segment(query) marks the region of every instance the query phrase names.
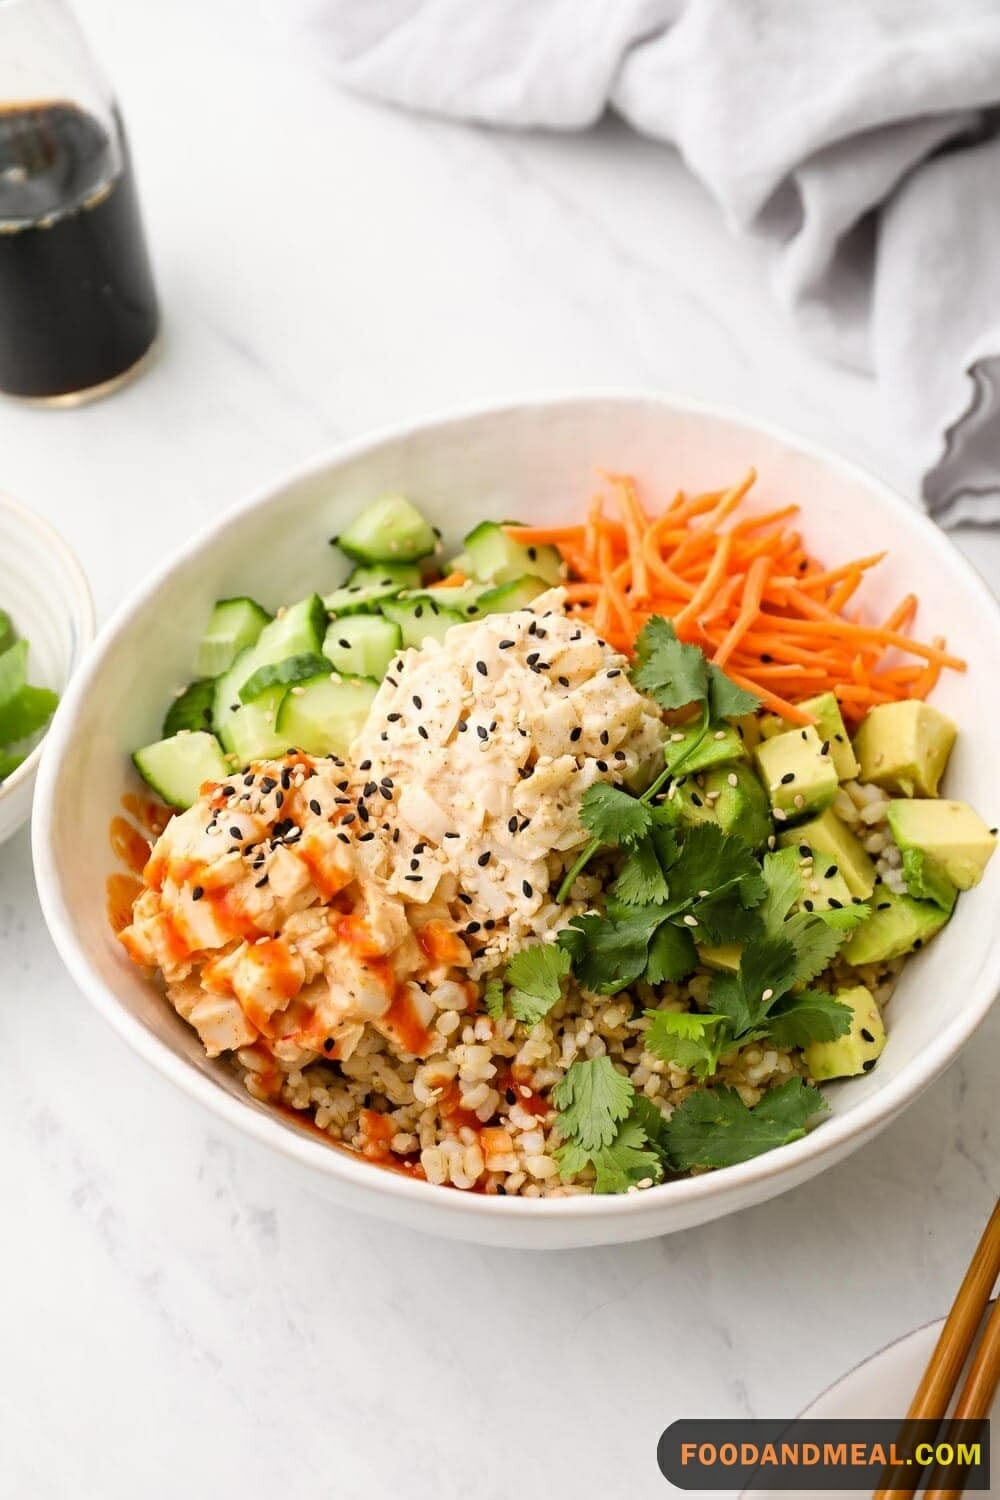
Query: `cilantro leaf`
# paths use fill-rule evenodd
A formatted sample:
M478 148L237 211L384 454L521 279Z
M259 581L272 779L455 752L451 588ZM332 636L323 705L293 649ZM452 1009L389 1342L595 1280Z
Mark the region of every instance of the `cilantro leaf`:
M642 1127L650 1144L654 1149L661 1150L665 1136L666 1120L658 1106L642 1093L637 1093L628 1118L629 1122L635 1121Z
M671 622L656 615L644 626L635 643L637 665L630 676L635 687L655 700L661 708L670 710L708 701L708 662L698 647L681 643Z
M792 846L774 852L769 852L764 856L762 868L767 891L760 913L766 930L770 935L779 935L782 925L795 903L801 898L803 887L798 850Z
M744 942L761 934L763 927L757 911L746 910L740 902L737 892L730 891L722 895L720 899L700 901L692 909L698 923L699 939L713 945Z
M559 1112L558 1124L561 1135L568 1141L573 1141L589 1153L610 1144L615 1138L618 1126L629 1112L634 1098L634 1089L630 1080L618 1072L608 1055L574 1062L563 1077L552 1089L551 1097Z
M791 943L795 950L795 982L809 983L826 969L844 940L844 934L818 915L804 912L796 912L786 920L782 928L782 936Z
M710 663L708 667L709 681L709 691L708 696L712 718L734 718L755 712L761 705L761 701L755 694L740 687L735 683L715 664Z
M580 820L586 830L602 843L629 848L637 844L652 826L652 815L648 805L618 788L604 783L597 783L586 790L581 801Z
M663 1165L659 1153L652 1147L638 1115L629 1115L608 1145L587 1151L576 1142L569 1142L555 1151L554 1155L564 1176L575 1175L592 1163L595 1173L595 1191L601 1194L626 1192L628 1188L650 1179L655 1183L663 1179Z
M783 938L765 937L756 938L747 943L741 955L739 971L735 974L721 974L713 977L709 990L709 1004L714 1013L725 1015L732 1025L734 1037L738 1039L761 1024L776 1000L788 991L794 982L796 953L792 944Z
M666 1148L672 1165L679 1171L688 1171L695 1167L716 1168L734 1165L803 1136L810 1117L829 1108L818 1090L796 1078L768 1091L754 1108L746 1106L736 1091L725 1087L697 1091L689 1095L673 1113L665 1129Z
M669 869L670 897L671 906L678 909L683 903L703 900L702 891L716 897L724 889L732 889L746 882L749 898L743 903L750 907L765 894L758 865L749 847L737 836L724 833L717 824L707 822L694 825L687 829L678 857Z
M653 835L647 835L639 841L628 857L612 887L613 894L621 901L630 904L643 904L666 901L669 894Z
M504 992L503 983L498 977L494 976L487 981L483 995L483 1002L488 1015L494 1020L500 1020L504 1012Z
M695 1012L682 1013L648 1010L645 1014L652 1022L644 1038L645 1047L663 1060L671 1062L703 1079L715 1073L720 1057L732 1040L731 1028L722 1015L707 1015Z
M601 994L614 994L636 980L646 968L650 938L665 916L661 907L636 906L624 909L623 914L610 908L605 916L589 913L574 917L569 925L559 933L558 943L570 956L575 975L583 988Z
M506 969L505 981L509 989L510 1010L516 1019L528 1025L534 1025L546 1015L561 997L561 980L570 970L570 956L556 944L540 943L523 949L512 958Z
M693 973L698 964L698 953L689 929L668 922L659 927L650 941L644 978L651 986L684 979Z
M807 989L784 997L778 1003L766 1022L770 1040L779 1047L804 1047L814 1042L828 1042L846 1034L851 1025L852 1009L827 992Z

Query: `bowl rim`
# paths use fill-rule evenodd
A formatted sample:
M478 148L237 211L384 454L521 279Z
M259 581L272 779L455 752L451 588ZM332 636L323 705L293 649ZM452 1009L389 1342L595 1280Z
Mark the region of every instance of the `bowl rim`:
M567 406L607 405L659 407L739 425L809 457L872 494L889 516L903 517L933 550L948 553L965 578L966 587L993 618L1000 638L1000 603L973 566L926 514L865 467L785 428L731 408L665 390L598 389L545 391L452 407L368 431L320 453L221 512L185 546L177 550L119 604L102 629L83 669L75 675L47 733L35 800L32 845L39 900L53 941L72 978L123 1040L161 1074L233 1128L311 1172L342 1181L348 1190L457 1221L470 1216L555 1223L626 1220L640 1221L661 1216L669 1203L682 1214L712 1200L732 1197L734 1209L745 1205L747 1191L785 1176L793 1187L797 1171L812 1162L831 1164L891 1120L942 1072L987 1015L1000 988L1000 931L962 1008L937 1034L934 1043L873 1094L798 1140L740 1164L621 1195L579 1195L563 1199L507 1197L455 1191L382 1169L334 1143L321 1142L309 1131L224 1089L141 1023L97 976L73 933L52 851L54 804L62 752L68 748L77 707L99 672L106 649L127 630L132 616L156 593L164 579L209 545L238 518L264 507L289 488L391 442L473 420Z
M62 535L48 520L8 493L0 491L0 507L28 530L34 532L50 553L58 559L68 584L68 603L77 633L76 649L67 666L66 682L60 698L65 697L68 686L94 637L96 628L96 614L89 582L75 553ZM15 771L0 783L0 801L33 778L39 766L43 748L54 721L51 721L36 744Z

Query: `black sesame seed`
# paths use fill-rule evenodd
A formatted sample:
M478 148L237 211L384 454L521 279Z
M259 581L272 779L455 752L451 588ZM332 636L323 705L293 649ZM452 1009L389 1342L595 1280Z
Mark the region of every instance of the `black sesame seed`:
M877 1059L873 1058L866 1060L863 1064L863 1072L870 1072L875 1067Z
M385 680L390 683L393 688L398 687L398 682L396 678L387 673Z
M481 924L477 921L471 921L466 926L464 930L466 935L473 935L481 930Z
M537 558L537 548L534 546L529 546L527 550L528 557L531 561L535 561Z
M373 830L369 830L359 835L359 842L367 842L372 840L375 838L375 834Z
M280 775L281 785L284 790L289 790L291 785L291 773L288 768L284 768Z
M489 864L491 857L491 851L486 851L478 857L477 864L481 867L485 867Z
M489 675L486 663L479 659L476 663L476 669L479 674L485 676Z
M459 833L455 831L448 831L444 833L444 838L452 839L456 839L460 837Z
M876 904L876 910L881 911L887 910L891 908L891 903L887 901L881 902Z
M533 889L531 885L527 880L522 880L522 892L526 898L531 898L533 895Z
M564 676L559 676L557 680L558 680L559 684L566 688L568 688L570 684L568 678Z
M699 808L703 806L703 799L696 792L692 792L691 796L691 800L694 805Z
M806 741L808 737L807 732L804 728L801 732L801 740Z
M337 836L338 840L344 844L349 844L350 840L348 836L342 832L338 832Z
M425 740L429 740L429 735L427 729L422 725L417 726L417 731L421 738Z
M255 882L255 888L260 888L266 885L269 880L269 876L266 872L260 879Z
M830 879L837 875L838 871L838 867L835 864L828 867L825 873L825 878Z
M374 796L378 789L377 783L373 781L368 781L363 788L363 797L368 798Z
M621 669L614 668L609 670L608 670L606 675L608 679L612 679L621 675Z
M608 746L610 739L609 731L605 729L606 730L601 731L600 737L600 741L603 746Z
M805 899L803 902L804 910L811 912L814 910L814 904L810 899Z
M468 727L467 721L463 719L460 719L457 725L459 732L466 732Z
M398 827L393 831L392 838L392 842L395 844L399 842L400 832Z
M278 809L282 807L284 800L284 791L278 790L275 796L275 804Z
M200 900L204 894L203 886L197 885L192 888L192 899L196 901Z
M828 739L821 744L821 754L825 756L829 754L830 748L830 740Z
M513 815L508 819L507 826L509 833L516 833L518 828L518 819L516 815Z
M309 804L308 804L311 811L316 815L321 815L322 811L321 805L317 799L310 799Z
M417 882L422 881L423 877L419 874L409 874L404 877L404 879L410 882Z
M517 1096L513 1088L507 1088L505 1091L505 1098L508 1104L513 1105L517 1100Z
M477 734L482 741L488 740L488 731L486 727L481 725L477 727Z
M463 904L468 905L472 904L472 897L466 893L462 892L457 893L457 897Z
M414 695L411 700L415 708L422 710L423 703L421 697L417 695Z
M394 723L400 721L403 716L398 712L392 712L387 715L387 722Z
M344 816L342 820L343 823L346 827L352 824L356 821L356 816L353 812Z
M578 726L573 728L570 732L569 738L571 742L578 742L582 736L582 728Z
M770 653L762 652L761 655L761 661L764 663L772 663L774 659Z
M621 762L625 761L627 757L625 752L619 749L614 752L614 757L616 761Z
M527 655L526 662L530 667L534 667L540 658L540 652L532 652Z
M328 1037L323 1040L323 1050L329 1053L335 1048L334 1038Z
M510 649L516 644L514 640L506 639L499 643L499 649Z
M343 650L351 650L351 642L345 638L338 638L338 644Z
M781 776L780 781L781 785L788 785L795 781L795 772L787 772Z
M367 759L359 763L358 769L361 771L370 771L372 764L371 759Z
M415 608L414 613L416 618L421 618L424 612L424 608L422 604L418 604Z
M599 772L606 773L609 769L607 761L602 760L597 760L596 765Z
M229 828L229 833L231 837L237 840L241 839L243 836L243 832L239 827L234 825Z
M829 906L833 909L839 910L843 908L843 903L838 899L831 897L829 900Z
M860 1033L861 1037L868 1043L873 1043L875 1039L872 1032L866 1028L861 1028Z
M923 945L923 939L918 937L914 940L913 946L914 950L919 950Z
M798 852L802 857L807 859L811 857L812 853L811 847L807 844L802 843L798 847Z
M385 775L382 779L380 784L382 788L392 791L394 784L393 780L389 777Z

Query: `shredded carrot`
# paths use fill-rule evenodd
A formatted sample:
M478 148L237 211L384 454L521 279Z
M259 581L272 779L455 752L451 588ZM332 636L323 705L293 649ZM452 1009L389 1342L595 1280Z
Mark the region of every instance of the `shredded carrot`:
M468 580L467 575L459 570L455 570L447 576L440 579L429 585L430 588L440 588L464 585Z
M757 694L768 708L795 723L812 722L796 703L826 690L836 693L848 721L857 722L871 705L923 697L933 689L942 669L965 670L965 662L947 651L943 636L928 644L910 635L919 600L909 593L878 623L872 623L853 601L886 554L876 553L830 567L810 554L793 522L800 508L791 503L744 515L738 514L757 477L752 470L734 486L692 495L679 490L660 514L651 516L631 475L607 474L615 506L608 515L602 494L595 495L581 524L558 526L509 526L506 533L525 546L549 545L558 549L567 571L567 604L574 618L586 621L614 645L630 653L641 627L656 614L672 619L680 639L695 642L738 683ZM463 575L455 573L441 583L458 583Z

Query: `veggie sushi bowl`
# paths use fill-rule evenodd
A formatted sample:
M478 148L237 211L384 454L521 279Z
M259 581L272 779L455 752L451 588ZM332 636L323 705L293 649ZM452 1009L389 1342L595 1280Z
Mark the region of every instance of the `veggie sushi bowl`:
M1000 712L983 689L1000 640L996 606L975 574L932 525L874 479L800 442L733 417L663 397L593 396L523 403L431 422L356 444L232 513L122 607L56 717L39 784L34 853L45 914L68 967L105 1016L156 1067L340 1202L456 1237L530 1247L616 1242L680 1229L761 1200L822 1170L866 1140L940 1073L989 1008L998 984L993 756Z

